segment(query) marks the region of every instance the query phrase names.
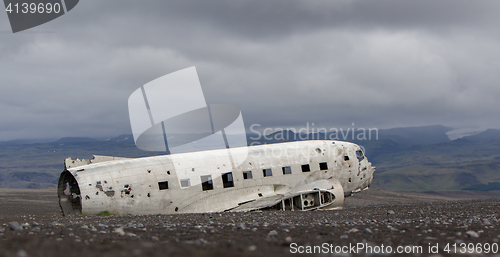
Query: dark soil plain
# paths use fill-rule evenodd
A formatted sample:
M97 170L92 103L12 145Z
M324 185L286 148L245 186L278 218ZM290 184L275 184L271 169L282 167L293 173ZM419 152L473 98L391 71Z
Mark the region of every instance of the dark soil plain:
M449 191L435 192L405 192L370 189L348 197L342 210L301 212L265 211L242 213L222 213L122 216L75 216L63 217L59 209L55 189L0 189L0 256L218 256L278 256L311 251L311 256L335 254L344 256L371 255L375 252L387 256L398 255L433 256L500 256L499 242L500 238L500 192ZM398 247L411 253L397 254Z

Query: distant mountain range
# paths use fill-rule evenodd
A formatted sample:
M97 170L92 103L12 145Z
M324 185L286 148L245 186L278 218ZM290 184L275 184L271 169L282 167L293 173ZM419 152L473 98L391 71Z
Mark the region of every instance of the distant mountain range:
M314 139L329 139L355 142L364 148L366 156L377 168L372 186L384 189L401 190L500 190L500 130L490 129L475 135L464 137L451 141L446 134L451 128L439 125L421 127L397 128L373 131L370 138L367 131L338 131L309 134L295 133L289 130L277 131L269 135L248 134L247 138L250 145ZM123 135L105 140L80 137L63 138L49 142L45 141L20 140L0 142L0 187L19 188L42 188L56 185L60 173L63 169L63 162L66 157L91 158L93 154L128 157L140 157L164 154L163 153L142 151L135 146L132 135Z

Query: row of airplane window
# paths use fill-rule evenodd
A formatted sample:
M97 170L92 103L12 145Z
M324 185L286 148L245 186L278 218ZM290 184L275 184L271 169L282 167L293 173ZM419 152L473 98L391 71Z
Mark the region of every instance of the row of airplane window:
M211 175L201 175L202 191L213 190L213 183ZM222 174L223 187L226 188L234 187L234 184L232 172ZM181 188L190 187L190 179L180 179ZM287 175L292 174L292 170L290 166L286 166L282 168L283 175ZM252 171L243 171L243 179L253 179ZM168 189L168 181L164 181L162 182L158 182L159 189L162 190ZM268 177L272 176L272 168L267 168L263 170L263 176ZM305 164L301 166L302 172L310 172L311 170L309 164ZM326 162L321 162L319 165L320 170L328 170L328 166Z

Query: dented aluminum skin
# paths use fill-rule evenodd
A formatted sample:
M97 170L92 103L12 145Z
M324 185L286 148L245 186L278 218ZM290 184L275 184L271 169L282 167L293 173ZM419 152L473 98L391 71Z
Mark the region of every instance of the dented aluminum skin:
M138 158L126 158L102 156L94 156L93 160L65 159L65 169L61 174L58 187L59 202L64 215L75 214L97 214L104 211L116 214L154 214L197 213L231 211L248 211L267 208L275 208L283 210L309 210L342 208L344 197L369 187L372 181L375 169L367 159L358 145L348 142L315 140L253 146L246 148L231 148L233 156L244 149L246 158L238 167L232 167L231 163L227 163L227 149ZM173 157L176 163L174 170Z

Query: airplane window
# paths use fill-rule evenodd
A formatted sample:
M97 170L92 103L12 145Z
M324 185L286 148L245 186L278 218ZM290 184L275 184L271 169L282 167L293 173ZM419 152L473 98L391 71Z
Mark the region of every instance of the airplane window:
M291 171L291 167L289 166L284 166L286 167L282 167L282 170L284 175L293 173Z
M320 169L321 170L328 170L328 167L327 162L321 162L323 163L319 163Z
M269 167L268 169L263 169L263 173L264 177L272 176L272 171Z
M228 173L226 173L222 174L223 186L224 188L233 187L234 187L234 183L232 173L230 172Z
M252 172L250 171L246 171L242 173L244 174L243 175L244 179L252 179Z
M164 181L162 182L158 182L159 190L163 190L168 189L168 181Z
M361 161L364 159L364 155L362 151L363 150L357 150L356 153L357 158L360 162Z
M310 172L310 168L309 164L305 164L301 166L302 170L302 172Z
M182 187L189 187L190 185L190 180L189 178L187 179L182 179L180 180L181 186Z
M202 188L203 191L212 190L213 190L213 182L211 176L212 175L203 175L205 176L201 176Z

